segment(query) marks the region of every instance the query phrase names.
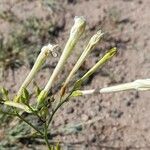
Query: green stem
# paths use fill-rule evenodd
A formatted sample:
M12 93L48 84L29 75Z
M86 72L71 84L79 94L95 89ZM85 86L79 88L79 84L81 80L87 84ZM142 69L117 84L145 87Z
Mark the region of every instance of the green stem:
M18 112L16 112L16 116L20 119L26 123L34 129L42 136L43 136L43 133L32 124L25 119L20 115L19 116Z
M47 132L50 124L55 114L60 107L66 102L67 102L67 101L69 97L72 93L72 91L64 100L60 100L60 102L59 103L53 111L49 119L47 125L45 122L45 128L44 135L45 141L49 149L50 150L51 150L51 149L48 139L48 135L47 137L48 133Z
M48 129L51 122L54 116L57 111L64 103L68 101L69 98L73 91L73 89L70 93L70 94L67 95L65 99L61 100L60 101L56 107L53 111L48 121L47 125L47 129Z
M51 115L48 121L46 123L45 121L44 132L44 137L46 144L47 145L49 150L51 150L51 148L50 144L48 140L48 129L51 122L55 114L60 107L66 102L67 102L70 96L74 90L74 87L71 92L70 91L70 95L69 93L62 101L62 97L60 101L54 110L53 110Z
M45 121L44 132L44 136L45 142L48 147L49 150L51 150L51 148L50 144L48 140L48 130L46 122Z
M40 121L44 122L46 121L43 121L41 117L39 115L37 111L33 109L30 105L26 104L29 109L30 109L32 113L40 119Z
M47 134L48 130L47 125L45 121L44 133L43 133L37 128L35 126L25 119L20 115L19 114L16 110L15 111L14 109L15 113L3 112L5 111L0 110L0 114L1 113L12 116L17 116L18 118L26 123L35 130L43 137L44 137L46 145L47 145L49 150L51 150L51 149L48 139L48 132ZM34 113L36 116L37 114L36 113L31 107L30 109L35 112Z

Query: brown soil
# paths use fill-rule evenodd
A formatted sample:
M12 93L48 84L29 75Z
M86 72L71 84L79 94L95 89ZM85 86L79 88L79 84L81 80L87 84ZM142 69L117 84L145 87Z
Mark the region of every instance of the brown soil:
M136 79L148 78L150 73L150 54L149 50L150 44L150 8L150 0L71 0L65 1L59 0L55 5L54 15L50 16L56 21L58 26L62 27L58 35L54 38L53 42L58 43L63 47L68 36L71 25L72 26L74 16L84 16L87 21L87 25L86 32L82 39L83 42L79 42L73 55L68 62L68 67L65 68L64 75L67 75L68 72L90 37L94 33L99 29L102 29L106 34L104 39L91 54L84 64L84 71L90 68L98 59L104 51L113 46L117 46L119 50L118 55L101 70L96 73L84 86L83 89L100 88L110 85L132 81ZM125 149L136 150L134 149L146 150L150 149L150 121L149 117L150 111L150 96L149 92L137 92L131 91L112 94L107 94L87 96L74 99L65 105L57 114L56 120L53 125L56 130L69 123L73 124L73 125L86 122L83 129L75 133L70 133L64 132L57 136L54 140L58 139L64 143L64 149L69 150L82 150L86 149L93 150L116 150ZM22 2L18 0L11 1L2 0L0 3L0 9L10 9L20 20L24 20L29 15L37 16L40 18L45 18L51 11L43 6L39 5L41 4L40 0L26 0ZM12 92L16 91L29 70L27 65L22 67L14 72L14 79L11 70L7 71L8 74L5 80L1 84L6 86ZM44 69L37 77L37 81L42 81L38 84L44 85L48 79L58 59L54 59L49 63L53 64L48 68ZM9 35L9 30L15 25L0 18L0 31L7 36ZM88 122L92 119L93 123Z

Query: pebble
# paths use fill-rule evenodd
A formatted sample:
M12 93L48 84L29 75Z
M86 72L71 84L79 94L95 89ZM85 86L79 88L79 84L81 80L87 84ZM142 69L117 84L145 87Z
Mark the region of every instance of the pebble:
M73 107L69 107L68 109L67 107L66 113L69 114L73 113L74 112L74 108Z
M89 137L89 141L93 143L97 142L96 141L96 135L95 134L91 134Z
M126 104L127 107L131 106L132 102L130 101L129 100Z
M123 112L119 110L115 109L113 110L111 110L109 111L110 117L115 118L120 118L123 114Z
M69 0L66 2L75 4L76 2L76 0Z
M81 114L83 115L81 117L83 121L87 121L89 118L90 117L85 114Z
M92 117L96 116L97 112L96 114L96 111L92 111L92 109L89 113L90 116Z

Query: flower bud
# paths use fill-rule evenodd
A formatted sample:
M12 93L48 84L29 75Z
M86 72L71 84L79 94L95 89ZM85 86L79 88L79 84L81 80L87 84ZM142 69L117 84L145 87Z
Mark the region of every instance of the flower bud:
M94 73L100 68L109 60L116 54L117 50L115 47L111 49L96 63L82 78L80 78L75 84L75 88L79 88L81 86L82 82L83 82L90 76Z

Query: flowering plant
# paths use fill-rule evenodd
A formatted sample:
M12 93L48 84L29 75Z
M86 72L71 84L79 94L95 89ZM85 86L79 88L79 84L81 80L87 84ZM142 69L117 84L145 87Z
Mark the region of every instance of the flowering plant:
M33 66L33 67L21 86L17 93L15 97L11 99L9 96L9 92L4 88L1 88L0 104L9 108L9 111L2 109L1 108L0 112L9 115L16 116L33 128L35 130L36 134L44 138L46 144L49 150L56 150L60 149L59 145L54 146L50 144L48 137L49 132L49 128L56 112L63 104L69 101L72 97L81 96L87 94L103 93L120 91L125 90L133 89L142 90L150 90L150 79L142 80L137 80L133 82L117 86L104 88L99 90L95 90L95 89L83 91L81 90L82 84L85 80L99 69L117 53L117 49L115 47L107 51L102 58L100 58L98 62L90 69L79 79L73 83L70 88L69 83L73 77L74 74L76 73L83 63L88 55L100 41L103 35L102 31L98 31L94 36L92 36L89 42L85 48L77 61L69 74L64 82L62 82L62 86L59 91L59 96L55 97L55 95L50 95L49 92L53 86L55 81L65 65L67 60L71 54L75 46L84 32L85 30L86 22L83 17L75 17L75 21L73 26L71 29L70 35L60 58L53 72L43 90L41 90L37 85L36 93L37 97L33 104L30 101L31 97L31 93L27 88L44 63L49 56L57 56L55 49L58 45L49 44L43 47ZM25 118L23 114L25 111L29 115L33 115L43 122L42 130L35 125Z

